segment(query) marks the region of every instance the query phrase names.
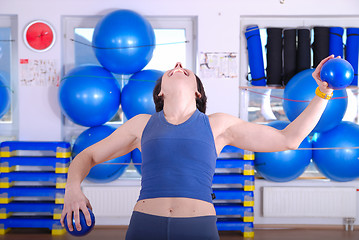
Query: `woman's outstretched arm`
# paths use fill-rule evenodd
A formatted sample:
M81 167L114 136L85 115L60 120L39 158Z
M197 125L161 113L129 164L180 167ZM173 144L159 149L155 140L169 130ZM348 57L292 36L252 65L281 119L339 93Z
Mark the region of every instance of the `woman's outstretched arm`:
M232 145L244 149L257 152L269 152L289 150L298 148L298 147L305 137L314 129L326 107L328 100L322 98L316 95L311 101L305 110L283 130L278 130L268 126L247 122L233 116L225 114L213 114L212 118L211 125L215 126L215 129L219 129L216 141L216 145L218 142L217 150L226 145ZM323 64L334 56L329 56L321 62L313 73L313 77L316 81L321 91L326 94L330 95L333 90L328 88L328 83L320 81L320 72Z
M64 218L67 213L68 228L71 232L73 230L72 223L72 214L73 212L77 230L81 229L79 218L79 210L82 210L85 216L88 225L91 225L91 220L89 212L86 207L92 208L89 201L83 193L81 189L81 183L88 174L91 168L96 165L101 163L124 155L136 148L140 148L140 141L142 132L150 117L150 115L144 114L136 116L129 120L113 132L110 136L87 148L77 155L73 160L69 167L64 200L64 206L61 217L61 223L64 227Z

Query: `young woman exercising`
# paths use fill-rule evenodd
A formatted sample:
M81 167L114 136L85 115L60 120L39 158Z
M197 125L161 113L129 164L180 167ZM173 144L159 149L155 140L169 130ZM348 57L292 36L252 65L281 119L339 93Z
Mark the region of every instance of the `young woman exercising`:
M328 83L320 81L320 71L323 64L334 56L330 56L322 61L314 71L313 76L317 83L321 94L316 95L305 110L283 130L277 130L271 127L248 122L224 113L214 113L209 116L205 115L207 99L201 81L192 71L182 68L181 63L177 63L174 68L166 72L158 82L153 91L156 113L152 115L142 114L136 116L126 122L108 137L86 149L76 156L69 168L68 177L65 194L64 207L61 218L62 226L66 213L69 230L73 230L71 217L74 213L77 230L81 228L79 221L79 210L82 210L89 226L91 222L87 207L91 207L90 203L81 190L80 184L87 175L92 167L111 159L124 155L137 148L142 151L142 178L140 195L134 209L126 236L127 240L141 239L152 240L170 239L174 240L179 239L184 240L219 239L216 223L216 214L212 199L212 182L217 157L225 145L231 145L239 148L257 152L270 152L296 149L317 124L328 102L323 95L331 95L333 90L328 88Z

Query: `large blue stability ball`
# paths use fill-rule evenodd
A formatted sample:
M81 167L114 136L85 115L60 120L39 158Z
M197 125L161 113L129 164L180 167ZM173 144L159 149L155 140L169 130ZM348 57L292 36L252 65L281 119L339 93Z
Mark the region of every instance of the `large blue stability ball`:
M336 127L326 132L318 134L316 138L313 138L313 160L318 169L323 175L332 180L340 182L352 181L359 177L359 149L356 148L359 146L359 126L355 123L343 121ZM323 148L322 150L314 148ZM327 149L332 148L334 149Z
M140 174L142 174L141 168L142 160L142 156L141 151L137 148L135 149L131 152L131 157L134 164L135 162L135 165L134 165Z
M299 150L288 150L284 151L276 152L255 152L255 158L254 163L256 171L263 177L268 180L276 182L287 182L295 179L301 175L305 170L309 164L312 157L312 143L311 145L310 140L307 136L299 146ZM290 122L286 121L275 121L268 124L270 126L280 130L284 129ZM305 150L300 150L302 148L309 148Z
M114 76L108 71L101 66L79 66L71 70L60 83L59 92L59 102L63 113L71 120L75 123L84 126L89 127L102 125L112 119L119 109L120 101L120 88Z
M231 145L227 145L222 148L224 149L222 149L219 157L226 158L243 158L244 156L244 150Z
M143 70L132 75L129 80L128 84L126 84L122 90L121 103L122 109L128 120L138 114L151 114L155 113L155 105L153 101L153 90L156 84L156 80L158 80L163 74L163 72L158 70Z
M68 227L67 216L66 214L64 220L65 228L67 231L69 233L74 236L84 236L91 232L91 231L95 225L95 217L93 213L90 208L88 208L89 214L90 212L91 221L91 225L89 226L87 225L85 216L81 209L79 212L80 216L79 215L80 219L81 230L79 232L76 228L74 214L72 217L72 221L73 231L70 231Z
M292 121L299 116L302 111L308 106L310 101L314 98L316 89L318 85L312 76L314 69L307 69L295 75L289 82L286 86L284 91L283 98L283 108L286 115L289 120ZM318 123L314 128L313 132L322 132L327 131L333 128L339 124L342 120L346 111L348 103L347 94L345 89L340 90L335 90L332 97L329 101L324 112L321 117Z
M9 88L5 83L5 79L0 75L0 118L1 118L9 111L10 107L10 100L11 96Z
M114 73L121 74L131 74L142 70L148 63L151 60L155 46L155 36L154 31L150 23L143 17L139 14L130 10L116 10L103 17L97 24L94 31L92 41L95 54L98 60L105 68Z
M124 163L130 163L131 159L131 154L129 153L125 155L105 162L97 165L92 168L89 173L86 179L93 182L101 183L105 183L113 181L120 177L127 167ZM107 125L103 125L90 128L81 133L77 138L74 144L73 149L73 157L74 157L86 148L98 142L107 137L111 134L116 130L115 128Z
M335 59L331 59L324 63L321 70L320 75L321 80L327 82L329 87L333 89L343 89L345 88L352 83L354 76L354 70L352 66L349 62L344 59L338 58L333 58Z

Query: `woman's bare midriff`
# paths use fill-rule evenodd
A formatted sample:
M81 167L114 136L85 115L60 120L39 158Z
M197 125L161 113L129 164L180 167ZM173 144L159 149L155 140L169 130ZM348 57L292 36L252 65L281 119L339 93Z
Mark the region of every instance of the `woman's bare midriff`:
M211 215L216 215L214 206L210 203L202 200L187 198L153 198L147 199L139 200L134 207L134 211L136 211L154 215L168 217L191 217Z

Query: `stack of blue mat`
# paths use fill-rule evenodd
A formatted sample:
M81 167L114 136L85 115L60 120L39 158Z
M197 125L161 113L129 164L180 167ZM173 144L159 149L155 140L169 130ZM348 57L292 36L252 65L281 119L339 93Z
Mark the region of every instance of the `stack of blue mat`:
M63 206L67 173L71 157L71 147L70 143L64 142L30 142L11 141L7 142L2 142L0 146L0 234L5 234L12 228L45 228L50 229L53 235L60 235L66 232L61 226L60 219Z
M243 150L230 146L226 146L218 157L216 164L216 168L212 186L215 197L213 201L217 215L217 228L221 231L241 231L244 237L254 237L253 227L254 215L253 207L254 205L253 195L254 187L254 168L253 155L246 155Z

